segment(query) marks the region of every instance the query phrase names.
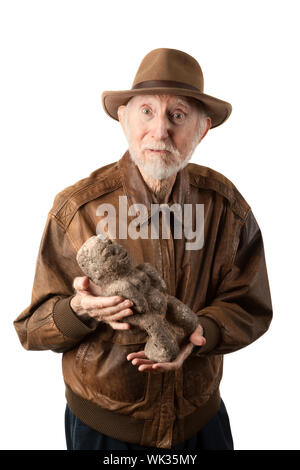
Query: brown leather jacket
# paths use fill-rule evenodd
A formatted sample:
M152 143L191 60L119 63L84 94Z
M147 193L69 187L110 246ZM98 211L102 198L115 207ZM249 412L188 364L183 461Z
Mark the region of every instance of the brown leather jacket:
M272 317L272 308L261 232L249 206L233 184L225 177L212 169L191 163L178 173L168 204L204 204L204 246L197 250L185 250L185 238L120 239L116 229L116 241L126 247L134 265L148 261L162 274L170 293L185 303L199 316L207 341L204 347L195 347L180 370L162 373L139 372L125 357L131 352L143 350L146 339L145 333L132 329L128 331L114 330L103 322L95 329L82 322L70 308L70 300L74 294L72 286L74 277L83 275L76 261L76 252L90 236L95 235L98 221L97 208L102 203L114 204L118 218L119 196L127 196L128 204L143 203L149 210L153 199L137 167L133 164L127 151L120 160L95 171L88 177L67 188L58 194L48 215L37 260L31 303L14 322L21 344L28 350L51 350L63 353L62 361L67 400L71 409L83 422L105 434L118 439L150 447L169 448L191 437L217 412L220 404L219 386L222 375L223 355L247 346L267 331ZM151 216L146 221L151 224Z

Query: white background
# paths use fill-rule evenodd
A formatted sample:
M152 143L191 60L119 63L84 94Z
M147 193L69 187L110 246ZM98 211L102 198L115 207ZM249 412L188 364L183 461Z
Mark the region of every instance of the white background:
M300 449L299 422L299 202L299 34L298 1L257 1L177 0L127 1L7 0L0 3L1 72L0 76L1 184L1 404L1 449L65 449L64 424L65 399L61 368L61 355L48 351L41 352L25 351L21 346L12 322L30 302L36 257L47 214L57 193L105 164L118 160L127 148L120 124L106 116L101 105L101 93L105 90L130 89L140 61L152 48L167 47L183 50L198 59L204 74L205 92L232 103L233 113L225 124L209 132L194 154L192 161L214 168L232 181L250 204L263 233L274 311L274 319L268 332L250 347L226 356L221 392L229 414L236 449Z

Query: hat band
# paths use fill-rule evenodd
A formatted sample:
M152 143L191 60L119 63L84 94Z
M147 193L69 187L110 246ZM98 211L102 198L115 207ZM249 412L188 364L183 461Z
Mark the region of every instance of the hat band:
M191 85L189 85L185 83L175 81L161 80L147 80L149 81L144 81L137 84L132 88L132 90L136 89L145 88L154 88L163 87L180 88L187 89L199 92L201 91L197 88Z

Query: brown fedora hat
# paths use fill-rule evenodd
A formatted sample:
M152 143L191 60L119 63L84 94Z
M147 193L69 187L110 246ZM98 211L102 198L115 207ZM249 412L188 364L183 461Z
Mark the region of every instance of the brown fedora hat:
M231 114L232 108L231 104L227 102L203 93L204 83L203 74L200 66L196 59L184 52L174 49L160 48L151 51L143 59L136 74L131 90L111 91L104 91L102 94L102 102L105 112L114 119L118 120L117 110L120 105L125 105L132 96L144 94L171 94L185 96L195 99L201 102L212 121L212 128L216 127L223 123Z

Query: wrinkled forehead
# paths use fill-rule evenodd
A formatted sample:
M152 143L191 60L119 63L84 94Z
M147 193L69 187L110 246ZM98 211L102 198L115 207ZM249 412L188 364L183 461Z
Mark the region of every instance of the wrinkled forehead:
M196 102L191 98L179 95L167 95L160 94L156 95L137 95L131 98L129 101L130 102L138 104L143 101L147 101L155 103L159 102L161 103L163 102L172 105L180 105L180 104L187 107L191 107L196 105Z

